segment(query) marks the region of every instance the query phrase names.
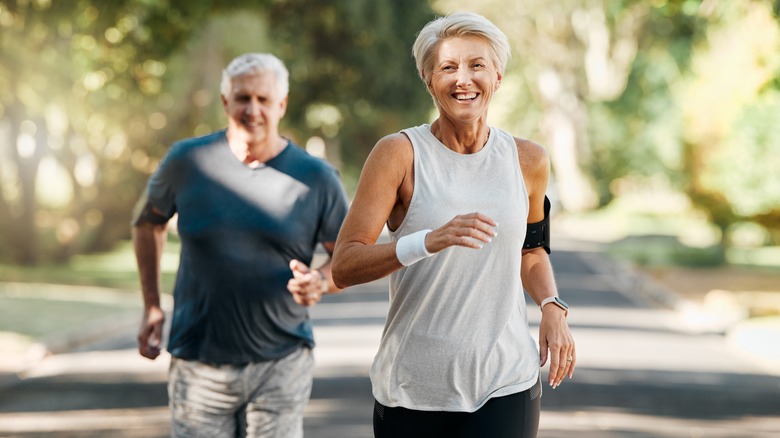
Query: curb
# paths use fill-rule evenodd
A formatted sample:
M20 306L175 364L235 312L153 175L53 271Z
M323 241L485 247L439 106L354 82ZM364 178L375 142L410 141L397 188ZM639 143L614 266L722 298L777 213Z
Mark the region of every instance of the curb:
M25 375L36 367L49 357L53 355L75 352L86 349L94 345L98 345L105 340L118 338L124 333L133 333L137 328L139 316L137 310L120 316L114 316L92 321L88 324L76 329L44 337L28 345L25 353L29 359L20 361L24 363L0 372L0 389L11 387L25 379Z
M560 249L580 253L580 258L593 272L610 278L617 290L631 301L638 305L653 307L676 311L683 307L693 303L671 290L658 283L644 273L638 272L631 267L630 263L610 257L605 252L603 244L579 239L568 236L557 236L556 240L560 243Z
M560 236L563 249L577 252L584 256L579 258L595 272L609 277L619 292L636 304L673 311L681 320L679 331L686 334L717 335L732 338L743 336L749 330L754 330L756 318L750 318L748 307L740 308L737 302L726 313L721 309L710 309L699 303L688 299L656 281L649 275L632 268L631 263L610 257L604 250L604 245L596 242L579 240L568 236ZM780 328L765 328L764 331L780 332ZM776 365L780 360L772 356L770 362ZM774 321L780 326L780 317L774 317ZM752 352L754 356L762 360L760 353ZM780 352L769 353L773 354L780 356Z

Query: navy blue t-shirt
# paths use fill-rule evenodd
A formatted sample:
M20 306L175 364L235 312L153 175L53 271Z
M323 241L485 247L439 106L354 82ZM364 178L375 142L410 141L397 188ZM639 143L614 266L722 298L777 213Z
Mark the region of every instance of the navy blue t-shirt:
M148 186L148 203L170 218L178 212L178 229L181 240L181 253L174 291L174 308L168 350L174 357L220 364L239 364L281 358L303 345L314 347L312 328L307 309L294 301L286 286L292 274L288 263L295 258L310 266L318 242L334 242L349 206L337 171L326 161L313 157L291 142L281 153L260 167L251 168L238 160L230 150L224 130L203 137L184 140L173 145L150 180Z

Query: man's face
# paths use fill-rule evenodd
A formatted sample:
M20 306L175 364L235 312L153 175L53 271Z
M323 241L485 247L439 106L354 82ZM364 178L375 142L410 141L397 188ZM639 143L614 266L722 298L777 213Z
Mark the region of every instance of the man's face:
M278 136L278 126L285 113L287 104L287 96L281 96L273 72L263 71L265 72L253 72L233 78L229 95L222 97L223 106L228 119L228 130L231 135L239 138L249 143L257 143L275 140Z

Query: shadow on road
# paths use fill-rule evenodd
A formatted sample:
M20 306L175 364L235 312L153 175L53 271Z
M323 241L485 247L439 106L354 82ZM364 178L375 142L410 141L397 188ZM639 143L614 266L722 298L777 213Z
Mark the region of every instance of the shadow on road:
M572 306L570 321L578 346L575 378L556 389L544 388L540 438L721 437L780 437L780 379L763 371L730 347L724 336L717 334L694 334L685 330L675 312L653 305L630 289L631 281L617 276L616 272L599 268L598 255L579 251L556 251L553 260L561 294ZM153 362L140 358L134 348L134 330L115 339L104 340L83 351L50 356L16 384L0 388L0 437L167 437L169 426L166 388L168 356ZM372 436L372 399L368 370L378 344L387 307L387 283L380 280L325 299L312 312L315 325L317 371L305 424L307 438L344 438ZM538 310L529 302L528 312L532 333L538 331Z

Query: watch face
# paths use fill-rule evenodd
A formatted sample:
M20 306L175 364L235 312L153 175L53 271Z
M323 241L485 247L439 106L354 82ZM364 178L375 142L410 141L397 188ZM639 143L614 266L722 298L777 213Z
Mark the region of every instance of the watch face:
M557 304L561 307L567 310L569 309L569 308L568 304L564 301L557 297L554 298L554 299Z

